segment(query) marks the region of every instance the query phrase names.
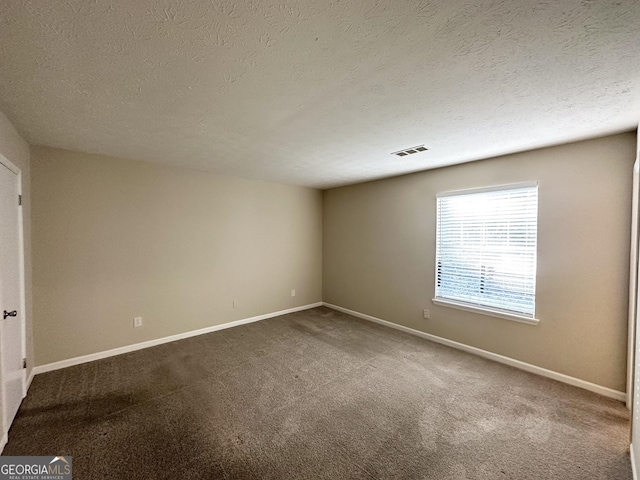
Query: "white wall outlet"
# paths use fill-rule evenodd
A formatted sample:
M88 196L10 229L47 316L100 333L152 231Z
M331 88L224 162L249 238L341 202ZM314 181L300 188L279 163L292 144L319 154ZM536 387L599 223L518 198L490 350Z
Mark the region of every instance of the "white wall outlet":
M235 309L239 308L239 302L237 300L233 300L232 303L232 307Z
M296 293L295 289L292 289L291 292L291 297L295 297Z
M428 309L424 309L423 312L423 318L426 319L430 319L430 311Z
M143 322L143 321L142 317L134 317L133 322L134 329L142 326Z

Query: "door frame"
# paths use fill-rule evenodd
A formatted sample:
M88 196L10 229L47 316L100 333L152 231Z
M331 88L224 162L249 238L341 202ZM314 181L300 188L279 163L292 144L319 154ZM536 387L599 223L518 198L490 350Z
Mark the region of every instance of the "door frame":
M24 223L23 214L23 209L18 206L18 214L19 274L19 308L22 313L19 317L20 326L22 358L26 358L26 300L25 267ZM2 377L2 373L1 356L0 359L0 393L2 400L2 406L1 419L2 429L0 441L0 453L1 453L8 439L8 432L11 425L7 425L6 406L7 405L5 387ZM22 195L22 170L0 153L0 168L6 167L10 171L17 176L18 188L18 195ZM27 369L24 369L21 377L22 383L22 398L26 396L27 390L26 373ZM0 343L2 333L0 328Z
M636 158L633 168L632 206L631 227L630 252L629 304L628 322L627 365L626 400L626 405L629 410L633 410L634 381L635 371L636 328L637 316L638 286L639 238L639 224L638 217L639 213L640 175L640 158Z

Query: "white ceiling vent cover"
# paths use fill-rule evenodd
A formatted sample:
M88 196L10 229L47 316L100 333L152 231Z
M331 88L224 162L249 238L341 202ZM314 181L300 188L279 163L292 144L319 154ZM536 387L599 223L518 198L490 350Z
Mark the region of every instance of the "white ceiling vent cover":
M418 145L420 146L411 147L400 151L394 152L393 151L392 155L396 155L401 157L405 156L422 152L428 151L428 148L423 145Z

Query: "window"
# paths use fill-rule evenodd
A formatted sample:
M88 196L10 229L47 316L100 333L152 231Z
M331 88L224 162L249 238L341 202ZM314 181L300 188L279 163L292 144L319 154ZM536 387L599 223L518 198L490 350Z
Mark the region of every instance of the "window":
M439 194L437 199L436 262L436 288L434 302L464 308L479 309L493 315L519 319L531 319L531 323L538 323L535 319L536 246L537 240L537 185L528 184Z

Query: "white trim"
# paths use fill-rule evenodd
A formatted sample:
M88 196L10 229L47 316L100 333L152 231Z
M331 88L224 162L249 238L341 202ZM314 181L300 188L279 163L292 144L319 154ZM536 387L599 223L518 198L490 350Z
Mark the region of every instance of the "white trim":
M35 366L31 374L35 375L72 366L143 349L162 344L171 342L242 325L278 316L305 310L322 306L322 302L315 303L252 317L229 322L200 329L169 336L99 352L42 365Z
M637 156L633 169L632 196L631 232L630 251L629 307L628 316L627 366L627 380L626 387L627 393L626 404L628 409L632 411L633 403L632 399L634 384L635 362L635 330L637 317L638 275L638 248L639 224L638 220L639 210L640 168L640 157Z
M21 344L22 360L26 361L27 357L26 334L26 283L25 260L24 220L24 210L23 212L24 201L22 185L22 172L18 172L18 193L23 200L18 207L19 229L19 266L20 288L20 307L22 312L20 316L21 326ZM27 383L27 375L25 369L21 377L23 392L23 398L25 397L28 388Z
M407 327L384 320L365 314L324 302L324 306L337 310L350 315L370 321L411 334L418 336L425 339L476 355L532 373L556 380L567 384L581 388L624 402L626 397L625 393L560 373L491 352Z
M8 434L6 433L5 432L0 440L0 453L1 455L4 448L8 442Z
M634 455L634 451L633 444L631 444L630 447L630 459L632 470L632 476L633 480L638 480L638 473L636 469L636 465Z
M34 370L35 372L35 368L32 368L30 373L27 379L25 387L25 391L24 396L26 397L27 394L31 384L35 375Z
M494 191L507 190L512 190L526 188L538 187L538 181L529 181L527 182L522 182L511 184L496 185L492 186L450 191L436 193L436 198L461 195L482 193Z
M451 300L440 298L434 298L431 302L437 305L448 307L471 312L509 320L536 326L541 321L536 318L527 317L516 314L487 307L476 306Z

